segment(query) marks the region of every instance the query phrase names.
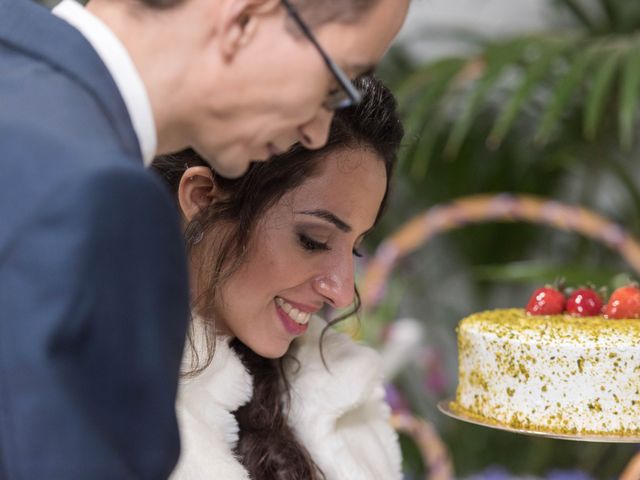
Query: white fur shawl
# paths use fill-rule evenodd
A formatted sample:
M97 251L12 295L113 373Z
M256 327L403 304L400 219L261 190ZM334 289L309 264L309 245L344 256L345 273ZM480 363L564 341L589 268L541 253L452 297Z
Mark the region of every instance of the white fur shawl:
M323 341L323 351L329 371L323 365L319 349L319 337L326 323L321 318L313 317L306 334L294 342L292 352L300 364L288 367L292 395L289 422L300 441L308 450L328 480L399 480L401 476L401 458L397 435L388 422L389 408L383 398L381 361L377 352L354 342L350 337L332 330L327 331ZM252 380L226 339L219 339L212 364L200 375L182 382L179 390L177 410L182 442L182 454L171 480L203 480L208 479L249 480L248 474L232 453L238 439L238 427L231 413L250 399L252 392Z

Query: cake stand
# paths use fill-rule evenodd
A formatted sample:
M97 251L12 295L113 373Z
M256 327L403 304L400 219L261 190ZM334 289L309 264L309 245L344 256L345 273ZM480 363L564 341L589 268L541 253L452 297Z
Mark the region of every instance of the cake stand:
M513 428L514 427L490 420L485 420L457 411L452 408L453 399L447 399L439 402L437 406L442 413L452 418L477 425L519 434L546 438L586 442L613 443L640 443L640 436L620 436L606 435L584 434L564 434L538 430Z

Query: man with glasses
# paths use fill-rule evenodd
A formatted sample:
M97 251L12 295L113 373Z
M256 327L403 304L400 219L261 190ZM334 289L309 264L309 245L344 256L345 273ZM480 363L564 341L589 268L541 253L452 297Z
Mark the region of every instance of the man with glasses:
M65 0L52 13L28 0L0 0L0 235L0 479L160 479L168 476L179 454L174 402L188 312L188 288L180 225L171 199L158 180L144 169L156 154L194 147L222 176L241 176L251 161L263 161L299 142L310 149L324 146L334 110L358 103L360 95L350 80L373 69L401 26L410 0L91 0L87 7Z

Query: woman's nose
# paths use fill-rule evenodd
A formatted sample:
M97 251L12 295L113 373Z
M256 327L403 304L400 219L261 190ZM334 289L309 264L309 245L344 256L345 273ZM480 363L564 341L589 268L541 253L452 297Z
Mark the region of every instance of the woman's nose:
M336 308L345 308L352 304L354 300L355 290L353 266L349 261L349 266L339 271L328 272L314 278L313 283L315 290L325 298L327 302Z
M321 148L326 144L332 119L334 115L334 112L321 108L314 118L299 127L300 141L305 148L310 149L317 149Z

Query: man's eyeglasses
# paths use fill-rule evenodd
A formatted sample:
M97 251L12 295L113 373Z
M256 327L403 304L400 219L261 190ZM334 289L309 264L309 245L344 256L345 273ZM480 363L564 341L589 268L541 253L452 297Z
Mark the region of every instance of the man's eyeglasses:
M297 11L288 0L280 0L291 17L307 38L314 46L333 75L338 83L340 88L330 93L323 104L324 108L331 111L345 108L359 104L363 98L361 94L346 74L328 55L320 45L308 26L302 19Z

